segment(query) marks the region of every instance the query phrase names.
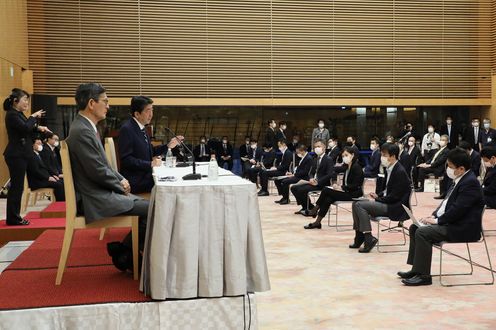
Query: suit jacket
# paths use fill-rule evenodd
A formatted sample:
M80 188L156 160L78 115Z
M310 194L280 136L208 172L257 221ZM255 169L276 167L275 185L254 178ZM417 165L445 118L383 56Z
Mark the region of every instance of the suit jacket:
M52 151L51 147L47 144L44 144L43 149L40 153L41 158L46 166L51 176L57 176L61 174L62 174L62 168L59 162L57 154L55 149Z
M471 160L471 168L472 172L476 175L477 178L480 174L481 162L481 158L480 153L474 150L472 150L472 152L470 156Z
M352 198L357 198L363 196L363 190L364 174L361 166L359 165L356 159L351 163L351 166L347 178L345 173L346 180L342 186L342 190L350 194ZM380 151L379 154L380 156Z
M308 152L304 158L300 160L300 162L296 168L296 171L294 172L294 176L302 180L308 180L309 178L309 174L312 168L313 162L313 158Z
M419 164L421 153L420 149L416 146L414 146L412 151L407 155L409 155L410 159L410 162L412 166L415 166ZM408 153L408 151L406 152Z
M487 170L483 183L483 192L486 205L492 208L496 208L496 169L492 168Z
M451 132L452 133L448 134L448 129L447 124L443 124L440 129L440 135L448 135L449 139L448 148L452 149L453 148L457 146L459 142L459 137L460 131L456 126L452 124L451 127Z
M250 152L246 157L250 159L253 159L258 162L259 160L260 162L263 152L263 150L262 149L257 147L255 150L251 149L250 148Z
M69 135L66 140L68 144L77 203L78 203L78 211L84 214L87 224L108 217L119 215L132 209L134 205L134 200L139 199L136 195L125 195L122 185L120 183L124 178L121 174L111 168L108 163L102 143L97 138L96 133L88 120L79 114L78 114L71 125Z
M231 156L231 160L232 160L233 152L233 148L231 144L229 143L226 144L226 149L223 148L223 144L221 143L220 143L217 150L217 158L220 162L222 156Z
M318 182L317 187L318 189L322 189L326 186L330 185L331 178L334 173L334 167L331 158L326 155L324 155L321 160L320 164L318 167L318 158L315 158L313 164L312 169L310 172L310 178L314 178L315 174Z
M289 143L288 142L288 146L287 144L289 150L293 152L295 152L297 148L300 143L296 143L293 142Z
M463 135L463 140L469 142L471 145L474 150L479 151L479 147L475 145L475 138L474 127L470 126L465 131ZM483 128L479 127L478 130L478 143L482 143L482 132Z
M273 166L276 159L276 155L274 151L267 152L263 151L261 155L261 159L260 160L263 164L266 169L270 169Z
M410 156L406 150L403 150L400 155L399 159L399 163L403 166L408 175L410 176L412 168L412 160Z
M456 242L476 241L480 239L481 229L481 217L484 205L484 202L482 189L474 173L470 171L465 174L455 186L447 201L444 214L438 218L438 225L447 226L449 240ZM435 217L439 207L432 213Z
M243 157L247 157L248 153L251 151L251 147L250 144L246 145L247 144L244 144L239 147L239 152L240 158Z
M277 130L276 128L275 137L275 142L277 146L277 142L281 140L286 140L287 138L284 132L282 131L278 128Z
M28 159L32 157L32 135L37 129L37 120L33 117L26 118L23 112L18 111L12 108L13 109L7 111L5 117L5 122L8 138L8 143L3 154L7 158L11 158L22 157Z
M381 154L380 150L377 149L373 151L371 155L369 164L365 166L364 171L365 176L374 178L378 175L381 162Z
M264 144L270 145L275 149L277 149L278 146L277 145L276 134L274 130L272 128L268 127L265 134Z
M383 190L378 195L375 201L387 204L388 212L388 216L391 220L398 221L403 221L409 218L402 205L403 204L410 207L411 183L409 177L401 163L397 162L394 167L391 173L391 176L388 181L388 174L386 170L383 182Z
M31 189L37 189L47 187L48 180L51 175L50 174L48 168L41 157L41 155L37 155L33 150L31 156L28 162L27 172L28 184Z
M205 156L200 156L201 150L201 149L200 145L196 145L193 150L193 153L196 161L201 162L205 162L210 160L210 149L208 145L206 143L204 146L205 154Z
M324 141L324 144L328 144L327 143L330 138L330 134L328 129L326 128L324 128L321 132L319 127L313 129L312 134L311 146L313 147L313 145L316 140L320 140Z
M277 167L277 171L285 173L289 171L290 166L293 160L293 153L288 149L287 148L282 156L281 160Z
M427 163L431 165L431 168L437 177L441 176L444 172L446 167L446 163L449 151L450 150L446 147L440 151L440 153L434 161L432 163L432 159L427 162ZM433 156L432 158L434 158L434 154Z
M334 147L334 148L327 151L327 156L330 157L333 164L333 165L337 163L339 159L341 154L341 149L337 146Z
M135 193L150 192L154 184L151 165L152 157L166 153L168 149L166 145L155 147L151 145L150 138L147 133L141 130L135 119L131 118L123 124L120 129L118 142L120 159L120 172L129 182L131 186L131 191ZM146 133L146 141L144 135Z
M496 140L496 130L492 128L491 127L487 133L485 129L482 129L481 137L482 136L481 142L483 147L486 146L487 146ZM492 140L488 141L489 137Z

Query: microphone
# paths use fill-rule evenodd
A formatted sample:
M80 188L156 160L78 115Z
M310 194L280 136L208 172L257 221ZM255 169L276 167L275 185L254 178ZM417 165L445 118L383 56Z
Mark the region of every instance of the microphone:
M408 131L404 136L400 138L399 142L401 142L406 138L412 134L411 131Z
M192 151L187 147L185 143L183 143L171 129L167 127L165 127L166 131L173 135L180 143L183 147L184 149L190 153L192 157L192 161L193 173L189 174L186 175L181 178L184 180L200 180L201 178L201 174L197 174L196 171L196 164L194 155Z

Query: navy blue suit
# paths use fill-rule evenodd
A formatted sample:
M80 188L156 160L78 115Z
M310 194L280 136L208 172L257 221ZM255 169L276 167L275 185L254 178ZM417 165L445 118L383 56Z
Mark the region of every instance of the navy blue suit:
M123 124L120 129L118 145L119 145L120 163L120 172L130 183L132 193L139 193L150 192L154 184L151 163L153 157L166 153L168 149L166 145L153 147L146 131L141 131L139 126L134 118L131 118Z
M381 163L381 154L380 150L377 149L373 151L371 155L369 164L364 168L364 173L365 177L372 178L378 177L377 176L379 172L379 168Z
M275 184L278 190L279 195L282 195L284 199L289 199L289 186L298 182L301 180L309 180L309 174L311 170L313 163L313 158L308 152L307 155L302 159L296 169L293 176L279 180L275 180Z
M284 153L279 164L275 170L265 170L260 172L260 183L262 191L267 191L268 181L269 177L274 177L286 175L287 171L288 172L293 159L293 153L287 148Z
M392 220L399 221L403 221L409 218L402 205L410 206L409 198L411 193L411 183L409 177L401 163L397 162L392 171L391 172L391 176L389 180L387 178L388 175L386 170L385 172L384 185L387 181L387 186L384 187L375 200L379 202L387 204L387 209L388 217Z
M487 206L492 208L496 208L496 168L492 168L488 169L483 182L483 188L484 198Z

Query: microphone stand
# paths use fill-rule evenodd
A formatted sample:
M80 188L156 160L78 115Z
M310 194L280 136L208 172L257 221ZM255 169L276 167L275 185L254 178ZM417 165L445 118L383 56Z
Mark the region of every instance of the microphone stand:
M196 173L196 164L194 155L192 151L187 147L185 143L178 139L177 135L170 129L167 127L164 128L170 133L178 140L185 150L189 152L190 153L192 157L192 161L193 173L188 174L182 177L183 180L200 180L201 178L201 174Z

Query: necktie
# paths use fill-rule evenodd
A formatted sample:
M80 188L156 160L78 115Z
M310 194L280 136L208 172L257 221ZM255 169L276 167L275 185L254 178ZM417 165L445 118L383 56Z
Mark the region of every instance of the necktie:
M450 139L451 135L451 125L448 125L447 127L449 139L451 142L451 137Z
M474 139L476 145L478 142L478 127L475 127L474 132Z
M440 153L443 149L439 149L434 156L431 161L430 164L434 163L434 162Z
M144 127L142 130L141 130L144 136L145 141L148 145L148 138Z
M450 196L453 191L455 186L455 182L453 181L450 186L446 195L445 199L448 200Z
M200 145L201 149L200 156L203 156L201 157L205 156L205 154L204 145L202 144Z

